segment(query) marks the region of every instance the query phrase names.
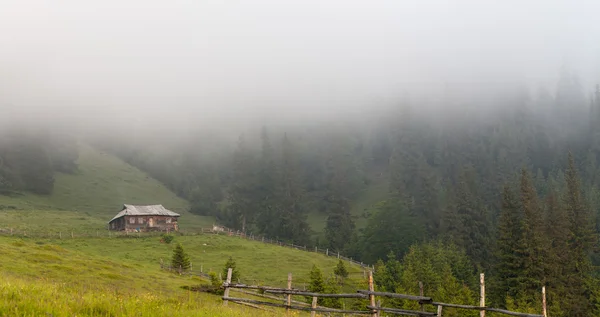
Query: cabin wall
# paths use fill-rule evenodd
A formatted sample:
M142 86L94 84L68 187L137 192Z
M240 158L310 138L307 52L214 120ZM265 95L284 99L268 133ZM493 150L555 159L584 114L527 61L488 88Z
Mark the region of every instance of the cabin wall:
M148 215L144 216L124 216L110 223L110 229L113 230L124 231L122 230L131 231L178 231L177 217L169 216ZM112 226L113 222L115 226Z

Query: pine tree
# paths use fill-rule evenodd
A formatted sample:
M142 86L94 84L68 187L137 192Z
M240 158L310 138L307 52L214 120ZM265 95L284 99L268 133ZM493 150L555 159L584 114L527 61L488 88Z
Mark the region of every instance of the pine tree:
M241 229L245 233L248 226L253 223L258 209L258 202L257 183L256 166L254 158L252 154L246 145L244 137L241 135L238 141L238 146L234 154L233 177L232 183L229 190L229 199L231 203L229 208L230 218L230 224Z
M523 234L524 230L523 219L517 198L511 189L505 185L503 190L502 199L502 210L499 217L498 226L498 232L495 269L497 286L492 289L498 293L494 294L495 301L505 308L505 301L507 296L513 298L519 294L521 289L523 272L525 268L523 259L525 252L524 238Z
M581 192L580 183L572 154L569 152L568 161L568 166L565 175L565 180L567 189L563 199L564 208L566 209L570 230L570 238L568 241L569 253L569 262L565 272L567 278L566 282L569 287L569 291L566 295L565 311L569 312L570 316L586 316L590 310L589 301L587 297L586 282L590 277L593 270L589 256L595 245L597 238L594 231L595 225L589 209L586 205Z
M557 193L553 186L550 186L546 200L546 226L547 234L551 242L549 246L547 274L547 280L546 284L548 293L548 300L550 304L549 312L551 316L564 316L562 308L567 306L563 304L569 291L569 285L567 285L566 270L570 266L569 251L570 227L566 209L562 206Z
M232 270L231 282L233 283L237 283L239 281L240 277L240 273L237 267L237 265L235 261L232 257L229 257L223 268L222 274L223 278L226 278L228 273L228 269L231 268Z
M520 203L521 213L523 217L523 235L525 248L524 269L521 273L525 278L520 282L524 292L521 296L525 296L525 301L537 301L539 295L539 291L545 282L546 269L548 244L544 225L542 209L539 203L537 194L527 170L523 168L521 172L520 189ZM529 302L532 306L533 302Z
M281 236L286 238L297 244L306 244L308 239L309 227L306 220L306 215L303 198L303 192L298 173L292 144L286 134L283 139L282 144L282 152L281 173L279 193L279 215L281 227Z
M171 263L172 268L179 271L180 273L183 271L190 269L190 265L191 266L189 257L185 251L180 243L178 243L175 248L173 252Z
M325 234L329 248L338 251L343 251L348 242L348 239L352 234L355 228L355 224L350 212L350 203L348 198L349 190L348 186L353 168L345 148L338 145L331 149L330 156L327 165L327 174L328 182L326 192L327 209L328 215L325 228Z
M477 265L482 269L487 266L489 257L488 251L491 237L489 226L488 212L486 207L481 203L476 190L474 170L470 167L465 167L460 174L454 197L453 209L449 208L446 212L445 220L446 234L453 238L452 242L465 249L473 261Z
M344 279L348 277L349 273L343 261L339 259L338 263L334 269L334 273L338 278L341 284L342 283L343 285Z
M313 293L324 293L325 291L325 284L321 270L314 264L313 265L309 274L309 282L308 291L312 292ZM323 298L318 298L319 304L323 304L322 303ZM308 302L312 302L312 298L306 297L308 298L306 298Z
M273 148L267 131L264 126L261 133L262 149L262 155L260 163L259 178L259 192L260 198L259 205L259 209L257 221L257 226L264 235L275 237L282 237L281 222L278 203L277 183L278 173Z

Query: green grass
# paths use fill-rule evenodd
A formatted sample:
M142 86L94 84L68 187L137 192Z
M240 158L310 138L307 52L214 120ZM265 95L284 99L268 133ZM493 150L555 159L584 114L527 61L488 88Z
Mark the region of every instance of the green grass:
M189 206L188 202L178 197L159 182L138 169L109 154L97 150L87 145L81 145L77 163L79 168L75 175L58 173L55 176L56 180L53 193L49 195L36 195L28 193L19 193L10 197L0 195L0 227L25 227L31 230L53 230L55 224L73 229L103 229L111 218L121 210L123 203L136 204L162 204L167 208L181 214L180 223L180 229L195 229L211 226L214 220L210 217L202 217L188 213ZM64 211L69 211L69 214L60 214ZM30 211L29 215L20 211Z
M265 316L264 312L235 306L224 308L217 296L186 291L179 287L183 285L194 285L202 282L199 278L183 276L162 271L157 267L134 260L125 260L117 261L111 258L61 247L48 241L10 238L0 238L0 316L171 316ZM101 243L100 239L90 240L85 243Z
M180 242L188 253L196 270L202 265L205 272L211 270L220 272L229 256L233 256L241 273L242 282L274 286L285 286L289 271L293 274L293 287L301 288L308 282L309 270L314 263L327 274L331 274L337 260L331 257L232 237L212 235L177 236L172 244L161 244L158 237L124 238L103 238L45 239L0 237L0 316L35 316L49 314L59 316L265 316L266 312L238 307L232 303L229 309L222 308L219 297L186 291L181 288L206 282L197 277L182 276L160 270L160 259L168 262L176 242ZM355 266L348 266L351 274L347 284L347 289L356 290L362 278L362 270Z

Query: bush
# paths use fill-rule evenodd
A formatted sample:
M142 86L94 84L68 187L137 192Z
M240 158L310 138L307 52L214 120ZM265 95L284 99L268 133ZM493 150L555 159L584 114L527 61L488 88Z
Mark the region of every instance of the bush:
M161 240L159 240L163 243L169 244L174 240L174 236L171 234L166 234L166 233L161 235Z

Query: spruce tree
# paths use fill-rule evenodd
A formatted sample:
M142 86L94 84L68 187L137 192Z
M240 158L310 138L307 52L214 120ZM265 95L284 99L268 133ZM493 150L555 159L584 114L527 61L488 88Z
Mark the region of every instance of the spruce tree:
M191 266L189 257L185 251L180 243L178 243L173 251L172 259L171 261L171 265L174 270L178 270L181 274L181 271L188 270Z
M240 277L240 273L237 267L237 265L234 259L230 256L225 264L223 268L222 275L224 279L226 278L228 273L228 269L231 268L232 270L231 282L233 283L237 283L239 281Z
M498 222L498 234L496 246L496 262L495 269L497 286L493 288L493 298L504 308L506 297L515 298L520 292L524 268L524 260L525 248L523 235L524 231L523 221L517 198L509 186L505 185L503 189L502 198L502 208Z
M234 154L232 182L229 191L229 198L230 202L229 211L229 223L235 227L239 228L242 232L246 232L248 226L254 222L258 207L258 201L257 184L256 163L250 150L247 146L243 134L238 141L238 146Z
M523 234L525 249L525 257L523 258L524 270L520 273L524 278L521 283L524 292L525 300L533 305L539 298L539 291L545 282L548 246L542 211L538 196L527 170L523 168L521 172L520 187L520 203L521 213L523 217Z
M295 155L292 144L286 134L283 139L282 144L282 155L279 194L279 212L281 236L290 240L294 243L301 244L306 244L308 240L309 228L306 219L306 213L304 205L303 192L297 168Z
M278 174L274 152L266 127L263 127L261 134L262 152L259 169L259 184L258 188L259 200L258 204L259 208L257 219L257 226L261 232L265 235L273 237L281 237L281 219L278 206L278 198L277 188Z
M566 190L563 200L569 222L570 232L570 238L568 241L569 253L569 260L565 272L566 280L569 290L566 295L565 311L569 312L569 316L587 316L590 309L586 284L593 270L590 259L590 254L595 246L597 238L594 230L595 226L593 217L582 195L579 177L578 177L573 157L571 153L568 154L568 166L565 174Z
M338 278L341 284L342 283L343 283L345 278L347 278L349 274L349 273L343 261L340 259L338 262L338 263L334 269L334 273Z

